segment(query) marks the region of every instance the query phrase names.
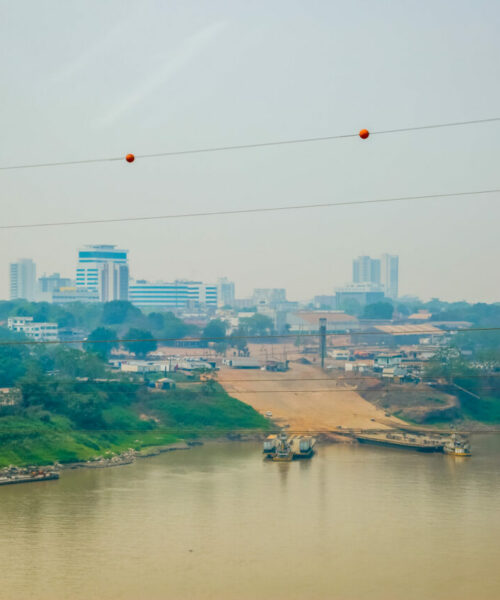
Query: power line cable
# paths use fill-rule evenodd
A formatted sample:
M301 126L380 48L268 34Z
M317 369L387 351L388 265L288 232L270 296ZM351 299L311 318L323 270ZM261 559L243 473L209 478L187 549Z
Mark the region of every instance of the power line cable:
M361 374L356 377L347 377L335 378L331 377L325 378L326 377L316 378L307 377L291 378L259 378L245 379L241 378L237 379L209 379L210 380L220 384L233 383L248 383L249 381L254 382L274 382L278 381L282 382L284 381L288 382L293 381L321 381L340 382L353 381L358 382L365 377L373 379L377 375L369 374L365 375ZM451 373L450 376L456 376L466 378L477 378L500 377L500 373L476 375L464 375L458 372L454 373ZM194 383L202 383L208 380L206 379ZM184 382L188 384L192 382Z
M208 427L204 430L193 428L187 428L161 427L153 429L119 428L99 429L91 428L85 429L79 428L68 430L50 430L51 435L61 434L66 435L73 432L84 433L96 433L109 434L118 433L143 434L175 434L179 436L192 434L197 435L221 434L225 435L235 433L254 435L265 435L281 433L294 434L328 434L351 435L357 433L403 431L409 434L434 434L440 437L454 433L461 434L479 434L500 433L500 429L496 427L480 429L464 429L434 430L425 428L419 429L414 429L408 424L397 425L393 424L389 425L378 422L379 427L365 428L358 427L354 428L343 427L316 429L294 429L287 427L264 430L260 429L236 428L231 429L213 428ZM5 433L28 436L34 432L38 434L46 432L38 430L16 429L11 428L0 428L0 436Z
M295 333L291 334L248 335L213 337L189 337L181 338L175 337L161 338L157 337L141 338L124 338L93 340L89 339L69 340L12 340L0 341L0 346L27 345L48 345L71 344L109 344L143 342L210 342L223 341L230 342L238 339L247 340L262 340L283 339L311 337L320 337L320 333ZM393 335L428 335L457 332L462 333L496 331L500 331L500 327L476 327L478 328L438 330L413 330L399 331ZM326 333L327 337L337 336L366 335L391 335L393 332L375 331L354 331L346 333Z
M134 155L106 157L75 160L0 166L0 170L10 170L64 166L95 163L123 161L133 162L135 158L144 159L209 153L213 153L271 147L330 141L340 139L355 138L361 135L358 133L340 134L325 136L311 137L243 144L200 148ZM409 127L370 131L370 136L436 129L496 122L500 121L500 117L433 124Z
M164 215L129 217L119 217L99 219L33 223L29 224L24 223L18 224L0 225L0 230L25 229L34 228L68 226L98 224L163 220L190 218L211 217L216 216L291 211L326 208L343 206L366 205L384 203L391 203L407 201L469 196L494 194L500 192L500 187L480 190L440 193L423 195L407 196L348 201L268 207L249 208L229 210L210 211L187 213L175 213Z

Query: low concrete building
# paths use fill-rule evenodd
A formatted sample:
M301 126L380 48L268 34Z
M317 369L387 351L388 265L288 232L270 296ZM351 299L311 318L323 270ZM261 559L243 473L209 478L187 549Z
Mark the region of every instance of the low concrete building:
M304 310L287 314L287 322L290 332L307 333L318 333L319 327L319 320L323 318L326 320L327 333L342 332L357 330L359 327L359 322L357 318L342 311L319 311Z
M58 324L49 322L35 322L32 317L24 316L8 317L8 329L17 332L22 333L27 337L39 341L58 341Z
M382 369L395 367L401 365L402 359L402 354L398 354L394 353L395 354L382 354L378 356L374 359L374 364L375 368Z
M20 403L22 397L21 390L18 388L10 387L12 388L0 388L0 406L13 406Z

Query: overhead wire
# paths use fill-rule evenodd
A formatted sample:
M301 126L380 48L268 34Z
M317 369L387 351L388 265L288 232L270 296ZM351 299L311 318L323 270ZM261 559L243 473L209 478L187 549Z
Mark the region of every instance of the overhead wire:
M346 206L366 205L384 203L392 203L419 200L441 199L445 198L488 195L499 193L500 188L493 188L489 189L440 193L421 195L405 196L334 202L327 202L311 204L302 204L283 206L263 207L184 213L174 213L162 215L127 217L117 217L97 219L41 222L37 223L24 223L0 225L0 230L26 229L52 227L115 223L149 221L206 217L277 212L317 209Z
M313 143L358 137L360 133L347 133L322 136L308 137L260 142L220 146L216 146L142 154L136 154L135 158L145 159L189 155L205 153L212 153L242 150L309 143ZM500 117L488 118L423 125L370 131L369 136L381 135L462 126L491 123L500 121ZM39 163L32 163L0 166L0 170L10 170L53 167L84 164L121 161L125 160L125 155L121 156L99 157L75 160L56 161Z
M167 337L163 338L157 337L101 339L93 340L88 338L84 339L68 340L0 340L0 346L27 345L48 345L71 344L101 344L147 342L228 342L236 340L251 340L298 339L314 337L320 337L320 333L312 333L273 334L261 335L248 335L197 337ZM399 331L394 335L430 335L450 333L464 333L479 332L500 331L500 326L498 327L482 327L462 329L455 328L451 328L447 330L415 330ZM354 330L344 333L327 333L326 337L343 337L355 335L371 336L374 335L391 335L392 332L378 331L358 331ZM176 347L180 349L183 347Z

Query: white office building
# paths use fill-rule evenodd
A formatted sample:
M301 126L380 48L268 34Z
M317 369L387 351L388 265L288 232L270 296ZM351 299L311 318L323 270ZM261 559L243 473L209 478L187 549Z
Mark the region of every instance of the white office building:
M27 337L39 341L58 341L58 323L42 322L34 322L33 317L20 316L8 318L8 329L12 331L23 333Z
M234 304L235 296L235 284L227 278L223 277L218 279L217 284L218 307L231 306L231 308Z
M398 281L399 257L396 255L383 254L381 258L381 281L386 296L395 300L398 296Z
M76 270L76 288L85 288L91 291L97 291L100 301L105 302L116 300L128 300L129 277L128 260L128 251L117 248L113 245L88 245L78 250L78 262Z
M373 259L368 256L360 256L353 260L353 274L352 281L357 284L361 283L361 284L365 283L380 284L381 270L381 263L380 259Z
M98 290L72 286L70 287L62 287L52 292L52 302L55 304L63 304L79 302L99 302L99 295Z
M21 299L25 299L33 302L36 298L37 285L36 287L36 264L30 259L19 259L18 261L10 264L10 300Z
M171 283L167 282L150 282L142 280L138 280L129 285L129 299L134 305L145 308L150 307L177 309L205 307L208 308L212 307L217 308L217 285L207 284L201 282L197 282L178 280Z

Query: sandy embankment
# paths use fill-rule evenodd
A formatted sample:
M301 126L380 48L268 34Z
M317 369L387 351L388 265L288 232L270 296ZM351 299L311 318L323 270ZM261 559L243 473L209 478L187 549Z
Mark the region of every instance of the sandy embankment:
M396 427L403 423L397 419L385 417L384 412L360 396L355 390L354 386L349 386L325 373L317 366L291 363L290 370L284 373L278 373L259 370L245 370L222 368L218 374L218 380L230 395L250 405L262 414L271 410L274 421L281 425L288 425L290 431L305 432L335 431L340 427L344 429L380 429L391 426Z

